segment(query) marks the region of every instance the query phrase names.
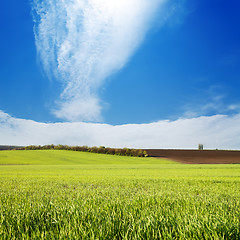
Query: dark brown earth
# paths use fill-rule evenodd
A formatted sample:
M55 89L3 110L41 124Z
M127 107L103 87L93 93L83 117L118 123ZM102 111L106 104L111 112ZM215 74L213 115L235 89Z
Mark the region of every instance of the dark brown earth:
M144 149L147 151L148 155L152 157L167 158L176 161L188 164L240 164L240 151L216 150L183 150L161 149Z

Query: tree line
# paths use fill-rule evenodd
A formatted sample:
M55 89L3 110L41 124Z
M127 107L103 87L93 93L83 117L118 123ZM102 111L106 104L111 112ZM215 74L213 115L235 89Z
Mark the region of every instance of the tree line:
M140 149L120 148L111 148L102 146L98 147L79 146L75 146L61 145L62 144L56 145L53 144L49 145L43 145L45 146L37 145L32 145L16 149L19 150L51 150L49 149L56 150L63 150L76 151L87 152L105 154L116 155L125 156L144 157L148 157L147 151Z

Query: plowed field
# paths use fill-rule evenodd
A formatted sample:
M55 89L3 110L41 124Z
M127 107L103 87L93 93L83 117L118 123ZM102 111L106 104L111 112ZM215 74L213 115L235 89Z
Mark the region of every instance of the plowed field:
M162 149L145 149L148 153L149 156L154 157L158 157L171 159L180 162L190 164L240 164L240 151L215 150L182 150Z

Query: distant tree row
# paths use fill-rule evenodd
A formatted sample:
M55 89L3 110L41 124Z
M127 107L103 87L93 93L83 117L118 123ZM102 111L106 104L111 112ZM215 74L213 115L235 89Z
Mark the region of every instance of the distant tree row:
M111 148L102 146L98 147L78 146L72 146L64 145L58 144L60 145L55 145L51 144L53 145L48 145L40 146L32 145L16 149L19 150L48 150L52 149L59 150L65 150L76 151L87 152L105 154L115 155L126 156L145 157L149 156L145 150L138 149L120 148Z

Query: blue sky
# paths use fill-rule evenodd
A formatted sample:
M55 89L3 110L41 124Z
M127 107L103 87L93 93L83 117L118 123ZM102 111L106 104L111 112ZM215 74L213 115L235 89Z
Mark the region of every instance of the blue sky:
M1 31L0 46L0 79L1 83L0 92L0 110L17 119L27 119L43 123L66 122L89 122L106 123L112 125L152 123L162 120L176 121L180 119L222 115L229 117L239 115L240 107L240 97L239 93L240 81L240 2L235 0L226 1L220 0L183 1L179 0L168 1L154 0L152 4L142 0L132 0L134 8L129 7L128 11L121 5L117 6L117 11L113 6L109 6L110 11L114 10L124 17L115 19L111 12L104 13L106 6L110 4L107 0L103 0L105 5L95 5L96 9L88 8L92 15L98 13L98 8L103 7L101 14L96 16L98 24L89 17L89 25L79 24L78 28L90 28L76 32L77 18L79 14L73 10L72 6L67 6L67 13L62 13L63 6L58 7L58 0L52 1L53 6L46 4L42 7L50 13L47 17L43 14L37 15L39 0L30 1L26 0L11 0L2 2L0 10L0 27ZM66 19L58 19L58 14L69 16L69 22L75 25L68 28L69 36L63 29ZM57 45L49 45L58 36L57 42L61 47L58 55L51 50ZM68 51L68 45L60 39L65 37L72 45ZM112 26L105 23L113 18L116 24ZM56 67L57 60L51 60L58 57L60 67ZM85 11L85 6L78 6L80 11ZM40 17L46 21L39 22ZM34 19L38 21L34 26ZM82 87L86 81L86 88Z

